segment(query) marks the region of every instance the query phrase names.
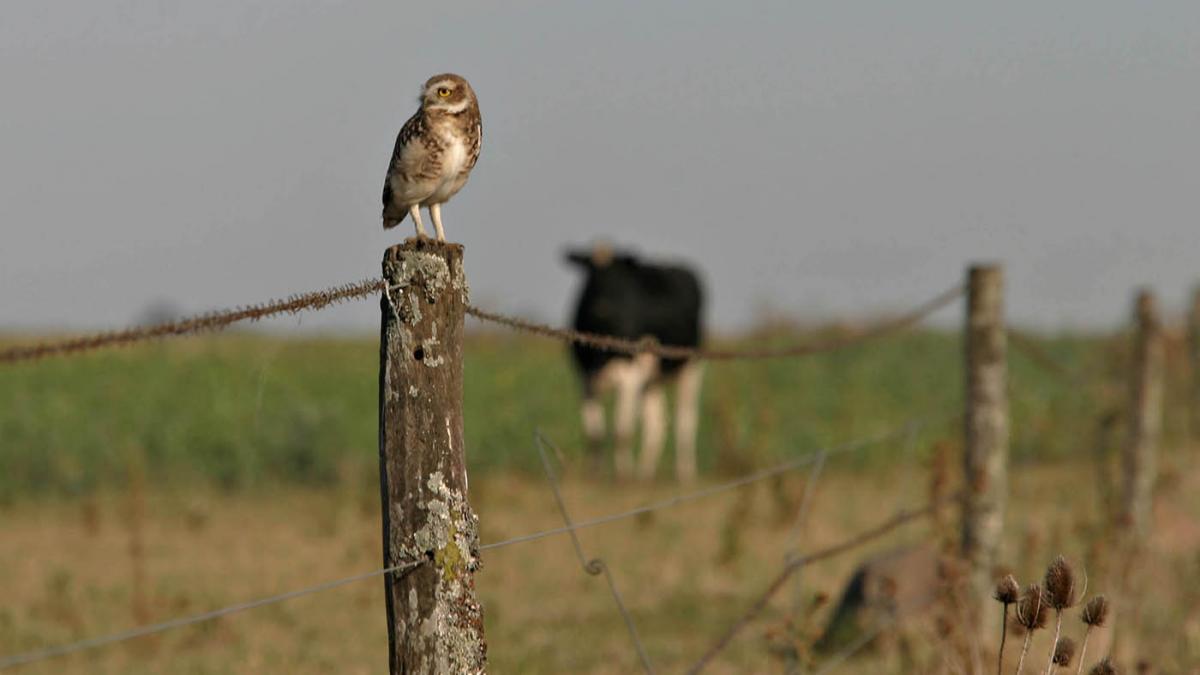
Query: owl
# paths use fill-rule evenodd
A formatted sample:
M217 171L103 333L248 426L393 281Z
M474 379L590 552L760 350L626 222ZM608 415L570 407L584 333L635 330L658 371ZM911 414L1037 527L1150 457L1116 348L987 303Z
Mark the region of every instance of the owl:
M455 195L465 184L479 157L482 137L481 117L475 94L468 82L460 76L447 73L432 77L425 83L417 111L400 129L386 176L382 197L382 217L384 230L396 227L408 214L412 217L418 238L427 237L420 214L420 207L427 207L439 240L446 241L441 216L441 205Z

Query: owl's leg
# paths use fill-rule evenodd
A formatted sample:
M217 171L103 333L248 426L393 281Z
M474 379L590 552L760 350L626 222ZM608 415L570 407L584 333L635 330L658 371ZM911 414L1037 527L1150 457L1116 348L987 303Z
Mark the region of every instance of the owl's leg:
M428 237L423 225L420 213L420 204L414 204L409 207L409 213L414 222L416 231L416 235L419 239Z
M429 206L429 210L436 230L437 237L439 241L446 241L444 231L441 220L441 203L434 203Z

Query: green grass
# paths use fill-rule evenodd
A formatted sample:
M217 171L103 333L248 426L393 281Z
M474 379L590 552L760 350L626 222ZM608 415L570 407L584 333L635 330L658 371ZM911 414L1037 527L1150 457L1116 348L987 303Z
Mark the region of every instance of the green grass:
M132 462L160 485L205 484L232 491L270 484L329 485L349 478L373 480L377 459L377 342L373 339L286 338L230 333L4 367L0 376L0 501L33 495L75 494L123 484ZM956 413L962 395L961 340L955 332L919 332L826 355L790 360L712 363L706 372L699 446L702 469L735 471L895 427L918 415ZM475 335L466 346L465 422L471 470L538 471L531 435L538 427L572 454L580 447L577 382L564 346L548 340L503 335ZM1043 347L1068 366L1083 369L1096 386L1084 388L1069 385L1017 354L1012 354L1013 449L1018 458L1056 456L1089 450L1101 406L1119 402L1122 350L1099 338L1075 337L1040 341ZM893 445L860 455L858 463L874 465L904 451ZM807 337L779 332L759 335L754 341L789 341ZM953 419L923 433L926 438L948 432ZM669 471L669 457L659 471Z

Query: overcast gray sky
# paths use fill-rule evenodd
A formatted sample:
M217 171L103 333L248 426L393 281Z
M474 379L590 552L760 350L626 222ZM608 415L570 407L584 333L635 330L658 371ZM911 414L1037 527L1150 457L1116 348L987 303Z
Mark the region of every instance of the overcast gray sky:
M1151 283L1176 310L1200 275L1200 6L1195 0L966 3L959 0L780 2L444 2L4 0L0 20L0 328L77 328L124 325L151 302L165 298L192 312L375 276L383 248L412 232L379 229L379 192L396 131L415 108L419 85L431 74L450 70L467 76L480 96L485 133L482 157L467 187L443 210L449 237L465 244L473 297L487 306L562 321L577 279L560 260L565 246L604 237L654 255L691 260L703 270L710 293L710 316L722 329L741 326L765 306L794 313L847 316L920 302L959 278L969 259L997 259L1007 264L1011 318L1048 327L1112 325L1124 318L1133 286ZM365 302L300 319L301 327L375 329L378 305Z

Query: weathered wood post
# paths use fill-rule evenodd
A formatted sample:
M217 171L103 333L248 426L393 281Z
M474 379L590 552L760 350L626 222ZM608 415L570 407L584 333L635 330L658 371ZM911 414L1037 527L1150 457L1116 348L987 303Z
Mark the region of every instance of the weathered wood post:
M1156 302L1150 290L1142 290L1137 295L1134 309L1135 331L1130 387L1128 435L1122 454L1123 478L1121 521L1129 530L1131 542L1138 546L1149 533L1152 513L1152 493L1156 478L1157 448L1162 426L1162 410L1164 395L1164 375L1165 347Z
M964 469L965 478L962 520L961 552L969 567L974 610L981 610L992 590L994 568L1002 534L1004 513L1007 499L1007 475L1009 432L1009 408L1007 394L1007 350L1003 295L1003 269L998 265L976 265L969 268L967 277L968 291L965 327L965 357L966 365ZM983 612L974 623L985 635L991 635L997 627L992 612Z
M1137 294L1134 306L1134 335L1130 374L1127 435L1122 451L1121 501L1119 515L1119 524L1122 530L1119 589L1114 612L1118 618L1109 619L1114 626L1111 651L1120 658L1128 659L1140 652L1136 628L1144 607L1139 597L1148 580L1139 571L1143 550L1152 525L1153 489L1157 474L1157 447L1161 430L1164 393L1165 343L1155 299L1150 291L1143 289Z
M1189 359L1191 368L1191 394L1189 398L1189 412L1191 440L1196 443L1200 443L1200 284L1193 290L1188 320Z
M486 653L481 607L475 596L474 573L479 567L478 519L468 503L463 430L463 330L467 289L463 269L463 249L459 245L412 239L385 251L382 274L389 288L382 298L379 393L380 417L379 440L384 562L389 567L422 560L424 564L385 576L390 673L477 673L485 671Z

